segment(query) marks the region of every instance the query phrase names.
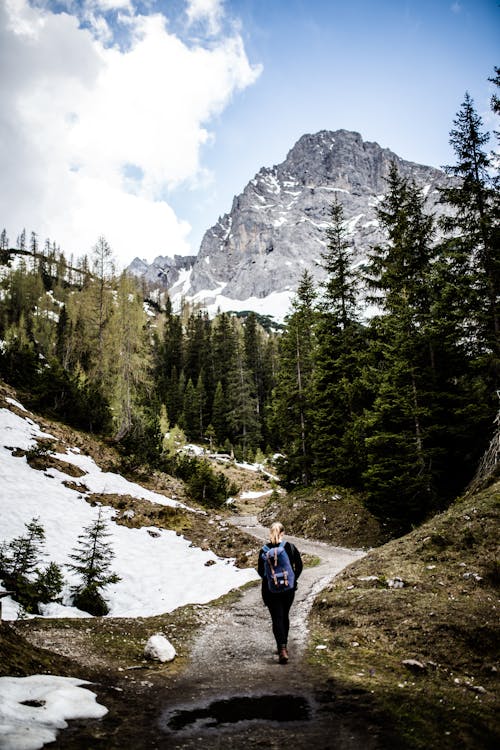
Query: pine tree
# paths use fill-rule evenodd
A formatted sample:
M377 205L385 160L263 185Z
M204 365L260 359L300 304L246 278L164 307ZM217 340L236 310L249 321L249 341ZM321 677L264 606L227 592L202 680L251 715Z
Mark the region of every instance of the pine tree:
M1 233L0 236L0 250L4 251L9 249L9 240L6 229L4 228Z
M230 488L229 481L225 475L214 471L207 460L197 460L187 483L189 493L192 498L203 505L210 507L219 507L225 503L230 492Z
M197 383L200 374L202 370L210 370L206 366L209 361L210 341L210 323L207 314L198 313L195 315L190 315L187 326L185 348L185 356L184 369L187 380L192 379L193 383Z
M15 578L21 577L27 577L33 574L39 564L44 556L43 549L45 542L45 532L43 528L39 523L37 518L33 518L29 523L25 524L26 532L24 536L18 537L12 540L9 545L9 556L10 560L9 569L10 575Z
M38 602L47 603L54 601L58 601L64 585L64 578L60 566L54 562L50 562L48 566L45 570L38 573L35 583L36 594Z
M271 410L271 396L274 385L274 374L275 364L272 359L276 356L276 351L272 345L272 334L264 329L258 320L256 314L252 312L245 317L243 330L244 340L245 365L254 381L257 401L257 410L260 423L260 430L263 443L269 442L270 436L269 418Z
M402 305L412 310L414 314L419 316L419 322L423 323L429 312L429 282L432 264L437 254L433 243L434 231L434 218L425 212L425 198L414 182L400 175L394 161L390 168L388 180L388 192L377 212L379 221L386 231L388 239L384 245L376 247L370 255L367 269L369 285L374 293L370 300L389 313L400 310Z
M328 241L326 250L322 255L322 264L327 274L320 303L320 316L316 330L317 347L314 380L314 432L313 451L315 458L314 472L316 477L327 483L355 487L359 487L364 464L364 438L361 416L363 409L363 389L360 385L361 361L365 354L364 330L356 320L356 303L358 288L358 274L352 267L350 245L346 233L343 207L336 200L331 206L331 222L326 232Z
M37 232L32 231L31 233L30 240L30 251L33 256L35 256L38 252L39 243L38 242L38 237L36 233Z
M60 311L56 328L56 335L55 354L62 366L66 369L68 366L69 361L68 342L69 342L68 329L70 325L67 312L66 305L63 305Z
M228 393L228 383L229 373L235 362L237 346L236 335L231 317L226 313L221 313L214 321L212 341L213 357L214 381L216 383L220 381L222 385L224 393Z
M313 458L311 442L312 422L314 356L315 342L314 328L316 317L314 306L316 295L312 278L309 272L305 271L300 281L296 296L292 302L292 313L286 318L286 328L280 339L279 352L279 360L273 404L275 429L279 437L281 450L285 453L285 460L280 468L283 480L291 487L297 482L306 486L311 483Z
M152 364L146 326L146 315L143 308L143 301L133 280L124 273L119 278L114 311L102 339L106 350L106 369L102 371L108 373L110 399L114 411L116 428L115 439L119 441L129 434L134 424L139 427L139 435L143 433L149 417L144 413L149 411L152 404L150 389L150 374L152 370Z
M394 164L388 179L389 190L378 211L379 221L387 233L388 241L372 251L368 268L368 279L383 314L373 319L371 326L371 351L375 365L371 370L371 378L376 386L375 400L366 417L366 437L367 465L363 480L370 496L371 508L381 517L398 519L402 524L422 519L434 506L436 493L433 465L439 448L432 435L440 431L438 415L440 396L436 393L435 321L432 317L431 279L436 250L433 244L433 218L425 213L424 199L413 182L400 176Z
M207 427L205 431L205 436L209 443L209 448L210 452L213 452L214 448L214 440L216 439L216 435L215 430L212 424L210 423Z
M26 252L26 231L24 227L20 235L18 236L16 244L17 249L22 252Z
M2 305L5 318L8 324L18 323L23 315L26 322L31 321L33 316L33 312L39 303L40 297L44 294L44 290L42 282L39 276L28 271L25 261L22 259L15 268L9 271L8 280L9 280L7 293L2 301Z
M114 262L111 248L104 237L100 236L93 249L92 264L94 280L90 287L91 297L93 332L95 342L93 347L95 375L99 385L104 384L106 355L105 346L105 331L109 322L112 308L112 300L110 284L114 274Z
M264 402L264 383L263 360L263 347L260 339L255 312L251 312L246 318L244 324L244 341L245 363L246 367L252 375L255 385L255 390L257 398L257 407L259 415L263 414Z
M178 402L178 395L177 391L179 374L184 369L184 346L182 326L180 317L172 313L170 303L166 312L162 340L159 349L156 368L158 385L161 397L167 407L170 422L174 424L178 421L182 407Z
M205 429L208 423L207 408L207 396L203 377L204 373L202 368L198 377L196 388L196 402L198 409L198 427L197 436L200 441L204 439Z
M445 171L456 180L453 185L441 190L441 200L453 208L453 214L443 219L443 226L452 236L451 247L456 254L457 249L461 252L466 273L465 280L468 286L467 295L473 302L472 308L476 325L475 337L477 342L484 342L494 361L497 388L500 375L500 260L499 200L498 193L494 188L494 178L492 174L492 161L485 148L490 136L483 131L482 120L476 112L470 95L466 93L464 101L454 121L454 127L450 133L450 142L458 159L455 165L444 167ZM460 285L462 290L464 285L462 278Z
M9 573L11 565L11 559L9 551L9 545L3 540L0 544L0 579L4 579Z
M500 98L496 92L493 92L491 99L491 108L496 114L500 114ZM495 66L495 76L488 79L490 81L498 87L496 88L500 87L500 67Z
M227 421L226 417L227 413L227 404L221 381L217 382L212 409L212 418L211 423L213 426L218 444L222 445L227 435Z
M47 603L57 599L62 590L64 582L61 570L57 564L51 561L44 571L38 567L43 561L44 556L45 532L37 518L33 518L30 522L25 524L26 534L0 545L0 576L3 580L6 588L12 590L16 599L26 612L33 613L39 613L39 602Z
M227 422L234 444L239 446L243 458L247 459L251 451L255 450L260 443L261 437L257 398L255 390L255 385L252 375L246 367L242 342L237 342L236 357L228 374L228 401Z
M32 314L32 325L33 337L39 351L47 360L51 360L55 354L56 338L56 328L54 325L54 316L56 312L52 296L47 294L43 294L38 301L36 308ZM38 279L42 278L38 273Z
M186 436L190 440L198 440L200 437L200 406L197 391L191 379L189 379L184 394L184 398L182 418L181 422Z
M102 596L101 590L110 584L116 583L121 580L119 576L111 572L111 562L114 556L108 540L110 534L107 529L107 523L103 516L102 506L99 506L96 519L79 535L74 551L69 557L75 562L67 564L67 567L81 578L81 583L73 588L74 597L73 601L74 605L94 615L98 616L107 614L109 610L108 606Z
M331 206L330 217L330 223L326 230L327 244L326 252L321 253L322 265L328 277L323 285L323 301L321 307L328 313L335 325L344 330L356 319L356 299L359 282L358 274L352 268L350 244L347 238L344 220L343 206L335 199Z
M184 388L184 375L181 371L181 377L178 376L177 368L173 366L168 379L164 397L170 424L180 424L182 419Z

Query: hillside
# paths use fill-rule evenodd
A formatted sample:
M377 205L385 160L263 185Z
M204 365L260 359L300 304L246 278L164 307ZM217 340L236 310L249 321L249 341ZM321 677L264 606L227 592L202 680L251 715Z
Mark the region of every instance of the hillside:
M64 477L63 491L80 495L90 513L96 501L107 504L114 543L120 537L114 523L131 534L144 534L149 563L140 562L143 590L133 606L148 592L150 569L158 566L153 550L170 528L176 540L187 539L187 555L195 544L206 558L197 570L205 595L189 604L178 603L159 611L148 605L140 616L126 613L113 586L106 594L118 615L92 619L61 605L48 617L3 622L0 628L0 675L58 674L90 680L110 715L99 722L75 723L64 734L65 747L83 747L81 737L91 737L96 747L121 747L124 731L142 747L151 747L159 740L156 719L172 690L174 697L187 674L199 675L191 655L203 643L204 670L216 675L224 658L233 675L232 647L220 654L210 634L217 624L231 643L242 611L251 630L256 604L237 604L258 596L250 569L246 578L226 558L239 550L238 566L254 567L259 541L228 524L228 513L259 514L269 524L280 507L290 532L323 539L324 550L337 555L331 543L365 547L380 541L380 531L352 497L304 491L266 502L271 490L265 476L234 465L228 470L240 480L240 497L230 510L211 513L191 505L179 481L156 473L138 485L128 478L128 495L113 491L117 457L112 447L91 437L24 411L13 390L3 387L0 407L13 417L3 431L2 472L8 480L7 455L31 472L31 484L24 484L22 471L17 470L17 504L9 504L9 493L2 495L2 510L9 529L18 514L18 534L36 506L50 536L50 504L46 482L57 495L57 477ZM464 498L410 534L374 549L346 568L317 595L310 615L305 658L295 664L293 675L299 691L311 691L312 704L317 706L314 720L296 736L297 747L311 735L320 748L325 729L340 726L371 747L416 750L432 747L486 749L495 747L498 739L495 688L498 671L498 514L500 487L498 483ZM147 663L142 655L147 638L155 632L163 632L175 645L177 659L169 664ZM21 419L33 432L50 433L50 450L29 452L29 445L16 446L14 425ZM80 463L84 453L101 464L108 486L86 494L75 482L95 483L99 472L65 474ZM245 640L239 639L238 685L241 692L242 662L248 661L252 675L257 666ZM58 547L63 549L82 505L74 505L65 529L59 527ZM323 556L322 547L303 540L303 549L315 548L314 556L304 556L311 575ZM157 586L172 589L172 579L157 569L152 577ZM220 567L225 595L219 599L211 577ZM264 722L253 729L255 740L276 731ZM126 577L122 546L118 545L116 562L121 575ZM71 447L79 462L65 463L60 456ZM16 613L4 598L4 614L12 620ZM39 449L48 439L47 435L36 434ZM49 546L50 558L59 559L56 545ZM124 557L130 576L134 576L132 559ZM266 620L256 630L267 634ZM247 580L251 589L235 589ZM228 736L226 747L237 747ZM169 493L178 499L168 505ZM324 514L327 500L332 512ZM134 509L132 518L122 514Z
M110 586L107 593L111 614L117 616L144 616L172 610L183 604L209 601L255 577L249 566L246 553L254 546L253 540L227 528L223 516L198 506L187 498L182 482L159 472L144 476L125 478L119 471L119 456L111 445L57 423L42 419L31 413L15 398L12 390L2 386L0 397L1 432L0 459L3 480L2 497L2 542L10 542L26 533L26 525L35 517L45 532L44 557L66 568L80 535L95 519L98 508L102 509L109 533L109 543L114 553L113 568L122 580ZM75 585L74 575L67 573L61 601L45 605L46 613L55 616L84 616L71 608L70 588ZM18 614L16 606L8 596L4 601L4 617L15 618ZM245 489L245 472L234 467L233 474ZM183 583L183 575L194 575L188 588ZM266 492L266 482L256 479L254 489L260 484ZM228 563L237 556L239 567Z
M314 634L310 646L310 657L328 682L332 711L337 712L355 696L373 703L389 717L405 748L496 748L500 734L497 698L499 643L498 592L500 583L498 549L500 486L498 482L481 492L459 499L448 511L437 516L408 535L371 552L363 559L350 566L317 598L312 614Z
M497 538L500 483L458 502L450 509L407 536L380 547L349 566L317 597L309 619L310 632L306 663L295 665L285 682L290 690L290 677L300 695L311 681L317 713L315 721L294 730L294 742L299 749L316 724L322 730L315 742L320 749L331 732L343 732L345 748L354 748L361 737L365 747L416 750L427 748L486 750L497 746L498 732L496 689L498 664L498 577ZM1 674L55 673L79 676L94 681L100 700L111 712L102 722L78 723L64 733L65 747L78 748L92 737L93 747L119 747L125 730L138 747L153 747L159 736L155 720L166 701L183 699L178 690L189 664L199 680L199 670L189 657L204 628L209 636L215 625L226 621L234 634L238 604L234 594L210 605L184 607L156 618L75 620L37 619L0 627ZM172 664L146 664L140 654L148 634L161 630L174 642L179 656ZM205 650L204 668L217 676L219 659L231 662L231 655L216 648L213 654ZM237 673L240 693L245 680L242 661L252 659L252 673L258 666L243 641L237 641L240 654ZM253 740L268 741L279 729L265 723L253 725ZM238 724L224 732L225 747L236 748L232 734L238 732ZM173 742L172 747L192 747L183 735L179 745ZM209 735L203 736L206 747L215 747ZM226 695L231 695L230 677L226 677ZM214 662L205 664L208 655Z
M259 521L266 526L270 526L273 522L283 519L286 523L287 533L324 542L333 545L364 549L378 546L388 539L388 534L380 522L367 509L357 493L342 488L320 487L312 487L293 491L283 495L272 495L259 514Z

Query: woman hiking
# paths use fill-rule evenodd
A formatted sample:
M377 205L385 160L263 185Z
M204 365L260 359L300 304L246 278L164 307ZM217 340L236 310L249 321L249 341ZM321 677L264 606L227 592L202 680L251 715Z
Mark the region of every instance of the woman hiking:
M303 566L301 557L297 548L289 542L284 542L284 526L279 522L274 522L270 528L269 533L270 542L263 546L259 554L258 573L262 579L262 598L264 603L268 608L271 616L273 633L276 641L280 664L286 664L289 658L287 649L289 626L289 612L294 599L298 579L302 571Z

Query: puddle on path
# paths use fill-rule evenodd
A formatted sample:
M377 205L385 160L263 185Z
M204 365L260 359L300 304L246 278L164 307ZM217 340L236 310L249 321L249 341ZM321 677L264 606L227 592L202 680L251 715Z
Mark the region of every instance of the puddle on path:
M164 713L160 721L160 725L163 730L169 732L185 732L205 730L219 729L232 725L251 721L268 722L302 722L310 720L312 713L311 705L304 697L295 695L258 695L256 696L237 696L229 698L220 698L209 703L193 707L189 706L177 707Z

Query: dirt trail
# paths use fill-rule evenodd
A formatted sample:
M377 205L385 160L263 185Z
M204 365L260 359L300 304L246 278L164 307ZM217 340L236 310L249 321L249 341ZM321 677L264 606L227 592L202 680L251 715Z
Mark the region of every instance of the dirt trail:
M169 689L161 724L170 748L230 748L281 747L284 741L292 740L295 748L308 747L312 741L316 750L337 748L345 750L378 748L376 732L349 712L343 717L333 716L330 708L317 704L318 684L310 667L305 663L304 654L307 641L307 616L316 595L339 571L364 553L287 536L302 552L320 558L320 565L304 569L291 613L291 625L289 646L290 662L285 666L278 666L269 613L262 603L259 586L247 590L240 599L228 607L215 610L211 621L198 636L188 668ZM267 540L267 532L253 516L237 516L229 521L262 541ZM282 712L281 721L271 721ZM236 715L246 720L234 722Z

